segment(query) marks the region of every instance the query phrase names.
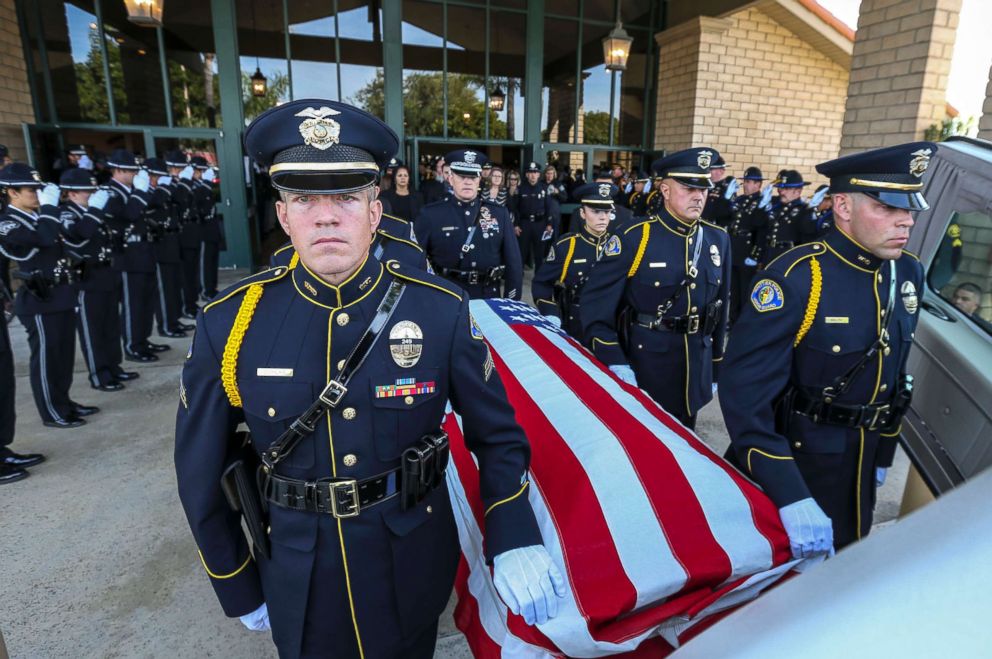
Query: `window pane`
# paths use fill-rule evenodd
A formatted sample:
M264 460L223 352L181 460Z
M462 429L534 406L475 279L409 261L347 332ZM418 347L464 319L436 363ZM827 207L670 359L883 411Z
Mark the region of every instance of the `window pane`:
M290 95L288 69L286 58L285 36L283 30L283 12L281 3L268 3L257 0L239 0L236 7L239 27L238 40L242 98L245 120L249 121L271 107L289 100ZM252 79L258 72L264 76L264 95L255 96Z
M157 41L155 32L129 23L123 13L123 2L119 11L105 10L105 20L108 16L114 19L113 23L106 21L104 27L111 81L118 123L166 125L165 106Z
M335 27L331 1L320 4L320 12L315 11L312 6L306 6L300 3L289 3L289 28L291 45L293 86L292 91L293 98L325 98L335 100L340 100L338 93L338 74L335 57Z
M542 122L544 139L549 142L568 143L582 143L581 136L577 134L575 123L577 55L575 45L578 41L578 21L548 18L545 22L544 35L544 67L543 84L547 92L542 103Z
M497 83L505 95L503 110L490 115L490 139L523 140L524 100L522 94L524 87L526 39L526 16L521 14L504 12L492 12L491 19L490 65L490 92Z
M486 15L484 9L471 8L449 5L447 14L448 20L447 32L448 54L448 137L459 137L485 139L485 125L487 109L485 103L485 33Z
M615 143L624 145L637 146L644 145L644 129L646 113L645 102L645 90L646 72L650 71L651 61L648 55L651 37L647 32L631 31L630 35L634 37L626 70L619 76L618 85L617 114L615 116L619 123Z
M621 17L625 27L636 26L649 27L651 4L650 0L623 0L621 4ZM615 19L615 0L584 0L583 19L613 23Z
M943 239L929 268L928 279L930 285L941 297L950 302L986 332L992 333L992 216L982 212L955 212L951 218Z
M43 60L39 46L40 11L36 6L30 3L18 3L21 12L17 17L24 22L25 45L29 59L26 63L30 65L29 71L33 71L33 76L30 81L40 114L39 121L49 123L54 121L49 112L49 106L43 73L45 64Z
M211 13L206 5L198 7L168 2L164 4L163 29L172 106L175 125L186 127L215 127L221 125L219 83L211 20Z
M91 12L92 2L85 11L74 4L48 1L41 4L48 61L58 118L62 121L86 121L109 122L102 54L99 48L98 28L95 15ZM29 4L24 6L28 12L36 10Z
M405 0L402 9L403 15L402 34L404 67L403 76L403 95L405 130L407 136L443 136L444 113L443 108L443 15L441 5L417 0Z

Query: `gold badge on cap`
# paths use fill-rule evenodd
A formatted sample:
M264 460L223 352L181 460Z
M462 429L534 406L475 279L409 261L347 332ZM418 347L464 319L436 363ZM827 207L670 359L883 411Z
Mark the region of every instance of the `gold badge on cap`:
M710 256L711 260L716 267L720 267L722 262L720 253L718 248L715 244L710 246Z
M916 314L919 304L917 291L913 282L911 281L905 281L901 287L901 293L903 304L909 314Z
M910 173L919 178L924 174L928 167L932 150L928 148L924 148L914 152L910 155L914 156L909 165Z
M611 188L611 184L604 183L599 185L599 193L601 197L606 198L610 197Z
M309 107L296 114L297 117L308 117L299 125L299 131L304 140L305 144L321 150L326 149L339 142L341 127L339 123L330 117L341 113L329 107L323 106L319 110Z
M464 153L464 159L466 163L470 164L474 164L476 159L476 152L469 150Z
M700 168L707 169L710 167L712 159L713 153L707 150L699 152L697 156L697 163Z
M405 320L399 322L391 328L389 336L390 352L396 364L404 368L410 368L417 364L421 356L423 348L423 334L421 328L412 321Z

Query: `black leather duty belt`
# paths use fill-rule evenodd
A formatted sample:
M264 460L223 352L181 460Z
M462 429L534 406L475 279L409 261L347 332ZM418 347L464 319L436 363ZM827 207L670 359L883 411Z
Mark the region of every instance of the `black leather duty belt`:
M396 469L374 477L362 480L348 479L322 479L314 481L305 481L273 475L264 481L264 497L274 505L294 510L331 514L336 518L348 518L358 516L363 509L390 499L399 494L400 469Z
M854 428L861 428L871 431L891 429L899 423L902 413L889 402L865 405L847 404L828 402L820 396L814 396L800 390L796 390L793 401L793 411L808 417L817 423Z
M719 323L721 303L713 303L706 306L705 313L673 317L658 317L657 315L637 313L636 318L637 325L656 331L663 331L691 335L701 332L705 335L713 334Z
M445 277L450 277L471 285L491 285L503 280L505 271L505 266L497 266L489 269L477 270L463 270L451 268L439 268L439 273Z

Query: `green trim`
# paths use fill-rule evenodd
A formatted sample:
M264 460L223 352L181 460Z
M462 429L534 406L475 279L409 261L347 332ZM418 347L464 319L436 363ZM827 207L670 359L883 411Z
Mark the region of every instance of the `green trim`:
M447 5L446 1L442 6L442 87L443 109L443 129L442 134L445 139L449 138L448 115L448 42L447 36L448 18Z
M485 25L484 68L484 106L483 110L484 120L484 135L487 140L490 136L489 106L490 86L491 26L491 15L490 0L486 0L485 9Z
M342 94L341 67L340 31L338 14L339 14L338 0L333 0L334 23L335 31L335 58L336 74L337 100L343 103Z
M541 141L541 124L543 72L544 30L544 0L531 0L528 4L528 11L526 25L526 38L524 96L526 100L524 110L524 141L530 151L530 157L536 159L536 153Z
M284 43L285 56L287 65L287 73L289 89L289 101L294 101L292 65L291 44L288 19L288 0L282 0Z
M32 5L34 9L32 16L35 21L35 32L39 57L42 68L42 74L50 120L53 124L58 122L58 114L56 109L53 84L52 83L50 66L43 28L43 21L40 12L40 3L34 2Z
M100 46L108 105L108 109L111 125L118 125L117 116L111 75L109 67L109 62L108 53L106 45L106 36L102 14L101 0L94 0L94 9L98 30L98 35Z
M34 57L33 52L30 46L31 41L29 32L27 28L27 18L24 12L22 0L15 3L15 8L18 21L21 43L31 95L34 117L36 122L41 120L41 109L39 100L41 95L38 91L37 87L36 74L34 70ZM27 132L24 137L28 137ZM33 166L33 163L28 162Z
M163 88L163 94L165 105L167 126L174 127L174 119L171 105L172 101L171 97L170 82L168 74L163 29L157 26L156 31L159 59Z
M403 75L402 12L401 3L397 1L386 2L382 5L383 24L382 29L384 85L385 104L384 111L384 120L397 134L401 145L404 141Z

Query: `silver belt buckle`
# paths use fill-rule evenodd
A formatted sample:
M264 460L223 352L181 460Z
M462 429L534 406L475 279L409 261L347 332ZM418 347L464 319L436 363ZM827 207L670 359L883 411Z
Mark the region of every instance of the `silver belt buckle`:
M694 334L699 331L700 323L700 315L690 315L689 318L689 323L688 334Z
M319 396L319 399L331 408L335 408L340 402L346 394L348 390L345 386L335 380L331 380Z
M334 517L338 519L345 519L359 516L360 510L360 502L356 479L349 479L349 480L333 482L330 483L329 491L331 502L331 512ZM342 504L351 507L343 512L339 508L338 496L339 488L346 488L343 493L350 499Z

